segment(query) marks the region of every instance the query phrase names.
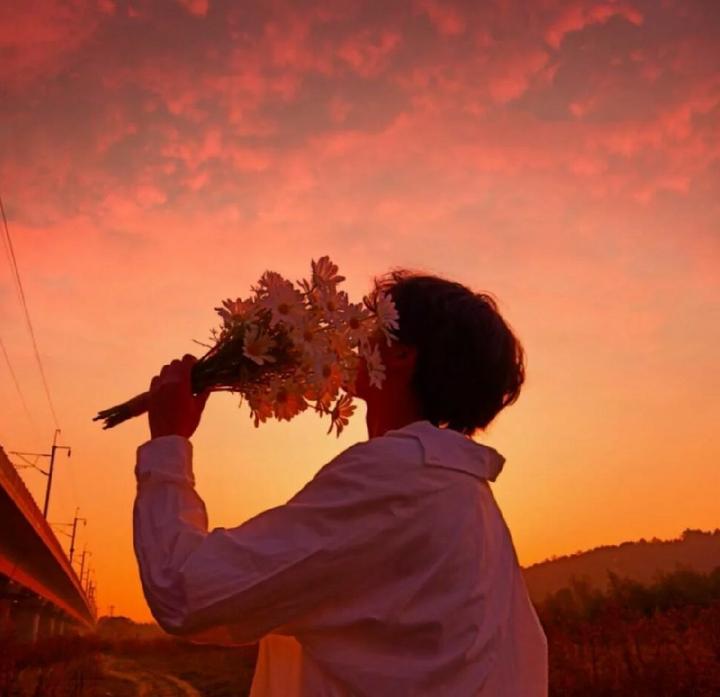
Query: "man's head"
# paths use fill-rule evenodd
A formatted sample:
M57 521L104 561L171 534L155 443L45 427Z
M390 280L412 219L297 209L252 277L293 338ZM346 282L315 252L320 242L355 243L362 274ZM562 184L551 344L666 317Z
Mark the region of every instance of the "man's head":
M466 434L485 428L503 408L517 401L525 376L525 355L522 346L498 311L496 301L486 293L474 293L463 285L437 277L398 270L376 280L370 303L381 292L389 293L395 303L399 316L398 342L387 348L381 341L380 350L388 373L382 390L370 387L364 369L360 372L356 389L358 396L370 403L409 390L422 418L438 426L445 426Z

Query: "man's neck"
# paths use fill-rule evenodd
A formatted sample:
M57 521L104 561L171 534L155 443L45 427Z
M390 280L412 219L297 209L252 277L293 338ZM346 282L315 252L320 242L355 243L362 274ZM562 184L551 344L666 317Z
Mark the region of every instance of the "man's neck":
M367 404L366 421L369 439L384 435L387 431L399 429L409 424L424 419L417 405L413 403L403 403L401 404L384 405L386 404L377 405Z

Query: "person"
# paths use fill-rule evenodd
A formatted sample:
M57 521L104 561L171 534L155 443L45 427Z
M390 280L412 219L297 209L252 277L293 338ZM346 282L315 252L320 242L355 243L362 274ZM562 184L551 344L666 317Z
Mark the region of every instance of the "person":
M189 385L193 356L167 364L151 382L149 416L151 439L138 448L136 471L138 486L134 509L134 544L145 596L155 618L166 631L202 641L223 639L237 644L260 643L250 697L349 696L543 697L547 696L547 640L528 595L510 533L490 488L506 459L494 449L471 438L517 398L525 378L525 351L499 312L494 297L435 276L397 270L375 281L374 293L389 292L398 310L399 324L395 342L378 342L387 373L381 389L371 386L362 360L355 384L355 395L366 402L368 439L346 449L328 463L288 502L263 512L232 529L209 530L205 506L194 487L191 437L198 425L207 395L193 396Z

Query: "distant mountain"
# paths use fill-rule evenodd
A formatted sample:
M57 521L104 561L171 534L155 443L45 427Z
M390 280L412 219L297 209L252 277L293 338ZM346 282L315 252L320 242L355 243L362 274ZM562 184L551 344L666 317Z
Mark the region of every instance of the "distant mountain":
M625 542L618 545L603 546L587 551L550 559L523 569L530 596L534 602L541 602L549 594L569 585L573 578L587 581L592 587L604 590L608 584L608 571L644 583L652 582L660 573L673 571L680 567L707 573L720 565L720 528L710 532L686 529L679 539L661 540L654 538L650 541L644 539L634 542Z

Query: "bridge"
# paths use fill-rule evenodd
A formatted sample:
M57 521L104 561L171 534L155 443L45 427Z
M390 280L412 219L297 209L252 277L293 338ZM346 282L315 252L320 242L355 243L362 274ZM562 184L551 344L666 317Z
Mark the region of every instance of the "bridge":
M3 449L0 446L0 634L12 636L20 641L33 642L40 637L69 633L79 633L93 629L95 622L95 609L57 538Z

